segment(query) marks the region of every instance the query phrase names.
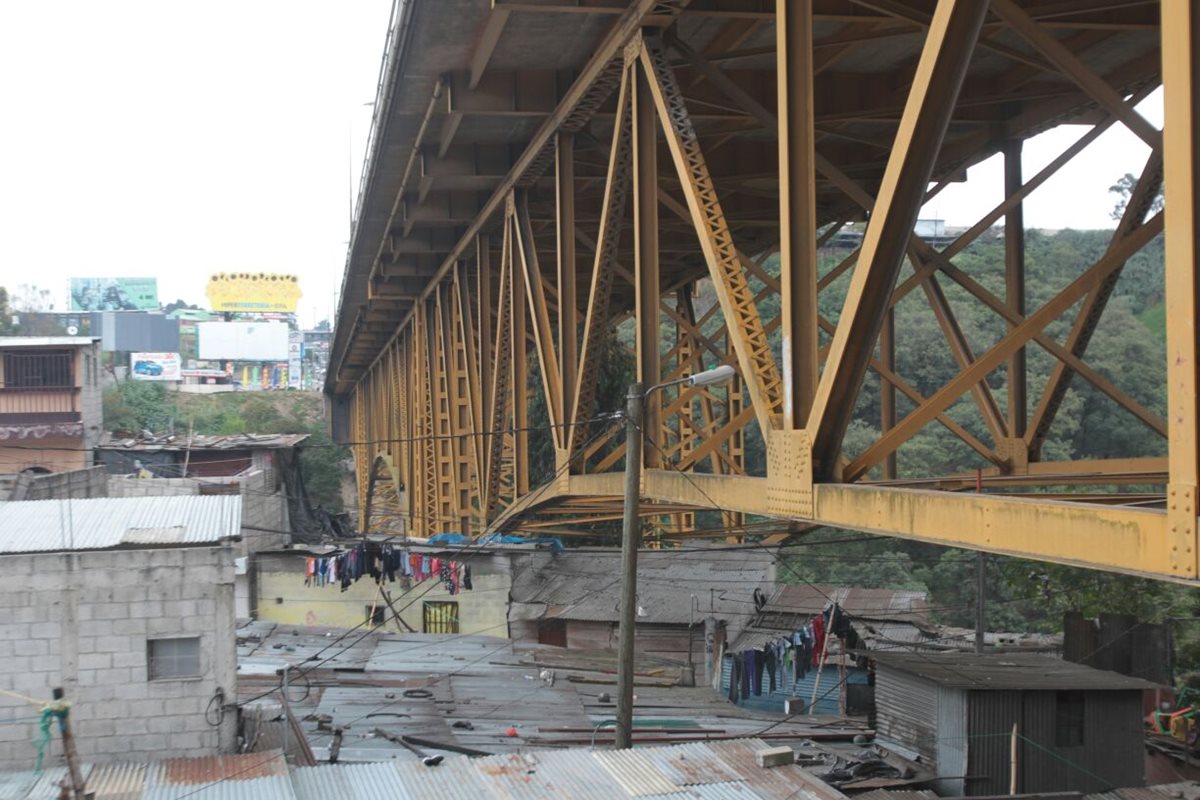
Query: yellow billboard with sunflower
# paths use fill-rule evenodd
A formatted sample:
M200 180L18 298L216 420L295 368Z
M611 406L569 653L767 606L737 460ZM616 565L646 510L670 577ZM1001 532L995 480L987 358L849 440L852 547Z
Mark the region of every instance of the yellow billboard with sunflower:
M262 312L295 313L302 294L297 276L271 273L219 273L210 276L206 290L211 310L217 312Z

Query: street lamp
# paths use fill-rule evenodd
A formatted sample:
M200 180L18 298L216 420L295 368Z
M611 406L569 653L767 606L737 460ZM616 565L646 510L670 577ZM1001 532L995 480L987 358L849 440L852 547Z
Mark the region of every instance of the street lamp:
M675 385L710 386L726 383L736 375L733 366L723 365L687 377L655 385L644 391L641 382L632 383L627 394L623 532L622 541L622 593L620 611L618 654L616 748L621 749L632 747L634 653L637 583L637 555L640 536L639 526L640 476L643 446L642 424L645 401L655 391Z

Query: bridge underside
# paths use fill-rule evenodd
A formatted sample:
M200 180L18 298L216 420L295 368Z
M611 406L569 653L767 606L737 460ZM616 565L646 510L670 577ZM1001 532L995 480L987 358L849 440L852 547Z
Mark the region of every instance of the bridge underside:
M355 454L362 525L415 535L492 530L598 534L619 519L624 448L617 411L627 379L654 385L725 363L738 369L730 386L665 390L646 406L643 494L647 536L786 535L820 524L1192 583L1199 578L1197 550L1196 111L1197 13L1190 4L1096 0L597 0L413 0L398 4L384 64L370 154L347 268L327 388ZM1025 287L1023 202L1107 129L1123 125L1145 143L1148 155L1105 251L1035 303ZM1127 261L1161 235L1165 238L1167 408L1146 407L1125 380L1089 365L1089 346ZM1127 424L1154 432L1146 453L1062 462L1044 447L1057 426L1077 424L1067 389L1085 385L1121 409ZM994 209L960 235L913 229L922 206L980 161L1002 153L1006 185ZM906 333L894 323L899 304L920 304L952 354L958 373L932 390L895 371ZM963 457L907 475L897 454L934 428L957 443ZM1036 173L1022 168L1022 141L1064 122L1078 126L1079 139ZM976 240L1003 240L1003 275L983 274L963 255ZM954 309L976 303L995 318L995 337L970 341ZM1133 107L1161 86L1166 113L1161 131ZM1033 358L1052 360L1049 377L1030 381Z

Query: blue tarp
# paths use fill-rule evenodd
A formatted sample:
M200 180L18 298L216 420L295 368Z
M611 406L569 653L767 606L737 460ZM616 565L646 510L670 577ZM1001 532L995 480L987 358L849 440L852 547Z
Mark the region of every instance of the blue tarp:
M524 544L549 545L553 553L561 553L565 549L560 539L556 537L542 537L532 538L510 535L492 534L482 537L476 541L460 533L446 532L428 538L428 544L451 545L469 545L474 543L480 546L499 544Z

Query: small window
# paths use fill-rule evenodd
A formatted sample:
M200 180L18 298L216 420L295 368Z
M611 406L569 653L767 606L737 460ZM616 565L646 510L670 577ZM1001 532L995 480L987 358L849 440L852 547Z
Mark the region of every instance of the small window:
M1081 746L1084 742L1085 704L1084 693L1079 691L1058 691L1056 693L1055 744L1059 747L1068 747Z
M147 644L148 662L148 679L153 680L175 679L197 677L201 676L200 655L200 637L149 640Z
M458 603L450 601L426 601L423 606L423 625L424 633L443 634L455 634L459 633Z
M377 627L383 625L385 621L385 608L381 605L371 605L365 607L366 617L367 623L372 627Z

